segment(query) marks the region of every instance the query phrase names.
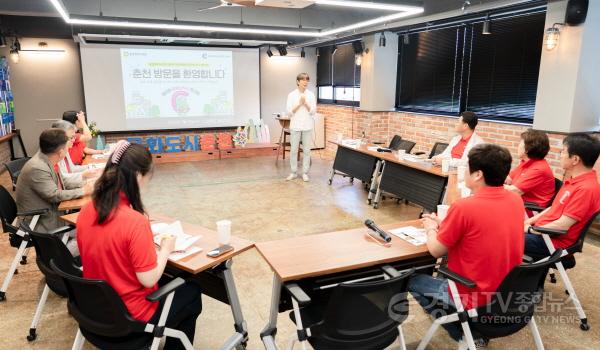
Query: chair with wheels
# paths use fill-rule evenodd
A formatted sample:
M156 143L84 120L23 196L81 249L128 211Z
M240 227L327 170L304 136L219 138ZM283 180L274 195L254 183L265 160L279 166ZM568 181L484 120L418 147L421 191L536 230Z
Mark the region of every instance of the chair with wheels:
M4 164L11 178L13 189L14 192L16 190L16 186L19 174L20 174L21 170L25 164L30 158L31 157L21 157L23 158L16 159L8 162Z
M53 258L50 263L50 267L62 280L66 288L68 299L67 305L69 312L77 322L79 327L72 349L77 350L82 349L85 339L100 349L124 350L148 348L152 350L157 350L162 336L178 338L187 350L193 350L193 346L184 332L174 329L165 327L166 321L176 290L186 283L182 278L176 278L146 297L146 300L154 302L164 301L158 324L151 324L132 318L121 298L116 292L106 281L82 278L68 273L59 268Z
M50 290L62 297L67 297L67 291L61 277L56 274L50 267L50 260L52 260L63 270L74 276L81 276L81 270L76 264L74 258L67 248L65 244L68 237L68 232L73 228L69 226L62 227L47 233L41 233L32 231L26 224L22 223L21 230L27 233L36 251L36 262L45 279L45 285L37 306L34 315L27 337L27 341L34 341L37 337L36 329L40 319Z
M444 267L438 269L439 274L447 278L453 302L456 308L450 314L442 316L436 319L418 346L416 350L424 350L440 325L459 322L463 332L463 338L459 344L459 349L465 349L465 343L469 350L475 350L476 348L472 333L474 331L486 338L490 339L504 337L516 333L529 324L536 345L536 349L543 350L544 348L534 317L534 310L539 298L537 291L539 281L546 272L549 266L559 261L562 254L562 250L557 250L552 256L534 263L524 263L512 269L503 280L492 297L489 303L476 308L465 310L455 284L459 283L470 288L476 288L476 283Z
M565 270L576 267L576 260L574 254L582 252L585 237L594 221L600 218L600 211L598 211L588 220L582 229L576 242L570 246L562 249L561 259L551 266L554 270L558 270L566 289L565 292L573 302L580 320L580 330L588 331L590 327L587 321L587 317L577 296L573 286ZM542 234L543 239L550 253L553 254L558 251L554 246L550 236L557 236L564 235L568 232L564 230L551 229L533 226L529 228L530 233L532 230Z
M27 232L22 231L16 226L18 219L31 218L29 226L35 228L40 216L49 213L47 208L22 212L17 212L17 206L14 200L8 191L2 186L0 186L0 219L2 226L3 232L8 233L10 245L18 250L12 261L7 274L0 288L0 302L6 300L6 291L14 275L18 273L17 267L19 263L24 266L27 262L27 252L32 245L29 239Z
M408 317L409 307L407 299L407 289L408 277L415 271L413 269L401 274L390 266L386 266L384 270L386 274L386 279L366 282L344 283L335 286L326 305L313 302L296 283L287 284L286 289L290 293L295 310L289 314L297 329L297 334L292 337L288 345L288 350L292 350L296 341L300 341L303 347L307 341L315 350L331 350L336 349L353 350L373 350L385 348L398 339L402 350L406 349L401 323Z

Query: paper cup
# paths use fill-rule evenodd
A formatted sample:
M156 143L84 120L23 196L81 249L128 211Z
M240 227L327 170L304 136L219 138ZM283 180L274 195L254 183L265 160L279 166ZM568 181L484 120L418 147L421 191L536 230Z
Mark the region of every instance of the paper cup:
M446 217L448 210L450 206L448 205L438 205L437 208L437 216L441 219L439 220L444 220Z
M450 159L443 159L442 162L442 172L448 172L450 168Z
M223 245L229 244L231 239L231 221L229 220L221 220L216 222L217 227L218 239L220 244Z
M462 165L461 165L457 167L457 178L458 182L463 182L465 177L466 166Z

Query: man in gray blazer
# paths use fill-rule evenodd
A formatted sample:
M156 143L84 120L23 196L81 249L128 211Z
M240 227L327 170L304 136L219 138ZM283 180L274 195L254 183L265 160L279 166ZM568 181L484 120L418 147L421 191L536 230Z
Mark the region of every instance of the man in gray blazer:
M24 166L19 175L16 192L16 199L18 210L23 211L48 208L49 213L40 217L35 229L39 232L48 232L60 227L58 205L63 201L81 197L92 193L94 183L87 183L82 187L70 189L66 186L57 171L57 164L66 156L68 138L64 130L53 128L42 132L39 138L39 150Z

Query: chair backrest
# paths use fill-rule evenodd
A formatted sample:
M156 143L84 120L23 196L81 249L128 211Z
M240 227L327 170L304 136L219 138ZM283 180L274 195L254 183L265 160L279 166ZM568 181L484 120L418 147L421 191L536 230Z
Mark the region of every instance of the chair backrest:
M68 308L70 313L78 323L80 328L97 335L111 338L124 337L134 332L143 332L145 325L143 322L133 319L128 312L122 300L116 292L107 282L100 280L87 279L72 275L65 272L59 268L53 258L50 263L50 266L57 275L61 277L66 287L68 298Z
M429 158L431 158L445 151L449 144L447 143L440 142L436 142L433 146L429 155Z
M594 222L596 219L600 218L600 211L597 211L586 223L584 227L582 229L576 242L571 246L566 248L567 252L571 254L578 252L582 252L582 250L585 238L591 226Z
M470 320L471 328L489 338L503 337L515 333L527 325L534 312L536 304L536 293L541 279L547 272L548 268L560 259L563 249L558 249L549 259L543 262L525 263L515 267L505 277L493 296L489 304L477 308L478 316Z
M72 275L77 276L81 276L81 271L76 265L72 255L60 238L56 235L45 233L41 233L30 230L25 224L21 224L21 228L28 232L30 238L33 243L36 253L36 261L40 270L44 275L47 285L56 293L66 298L67 294L66 288L61 277L56 274L50 267L50 262L52 259L60 269L67 272Z
M563 184L563 182L559 179L555 177L554 180L554 193L549 203L550 206L552 202L553 202L557 194L561 188Z
M316 327L311 328L312 335L325 337L330 342L338 342L342 344L370 342L375 342L378 337L388 337L397 330L397 326L405 320L409 311L407 296L407 288L408 278L415 270L411 270L399 276L386 280L357 283L343 283L334 288L324 314L323 321Z
M394 150L398 150L398 148L397 148L402 139L400 135L394 135L388 147L390 149Z
M404 150L407 152L405 153L410 153L416 144L416 143L411 141L405 140L401 140L399 143L398 147L394 150Z
M19 173L25 164L30 158L31 157L23 157L18 159L5 163L5 166L9 173L14 186L15 185L16 185Z
M16 233L17 229L12 224L12 223L16 217L17 211L17 206L15 201L10 194L4 187L0 185L0 220L2 223L2 228L4 232Z

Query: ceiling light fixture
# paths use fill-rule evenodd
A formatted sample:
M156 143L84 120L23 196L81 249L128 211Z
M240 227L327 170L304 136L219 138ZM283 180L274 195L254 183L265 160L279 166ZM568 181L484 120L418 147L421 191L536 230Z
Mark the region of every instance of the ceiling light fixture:
M491 22L489 12L486 16L486 18L483 23L482 30L482 34L484 35L488 35L492 34L491 31Z
M281 45L277 46L277 49L281 57L282 56L286 56L287 54L287 50L285 46L286 45Z
M269 46L266 52L266 55L267 53L268 57L272 57L273 56L273 52L271 50L271 46Z
M146 29L157 29L179 31L193 31L216 32L238 34L250 34L277 35L299 37L325 37L340 33L370 26L391 21L421 13L425 10L422 6L396 5L376 4L371 2L357 1L315 0L318 4L335 6L340 7L346 7L387 10L400 12L390 15L380 17L346 26L325 31L299 31L272 29L253 27L233 27L205 25L185 24L158 21L152 22L121 20L71 18L67 12L61 0L49 0L50 2L67 24L80 25L101 26Z
M14 37L10 52L9 53L10 58L13 63L19 63L20 58L19 53L21 49L20 44L17 37Z
M362 54L356 54L355 57L355 63L357 66L361 66L362 62Z
M379 46L381 47L385 47L386 45L386 38L384 33L383 31L380 35L379 42Z
M304 46L301 50L300 54L301 58L305 58L306 56L306 55L305 51Z

